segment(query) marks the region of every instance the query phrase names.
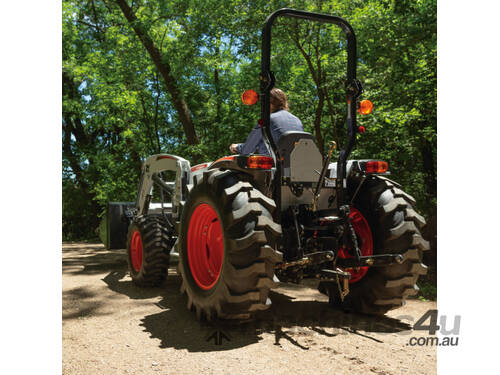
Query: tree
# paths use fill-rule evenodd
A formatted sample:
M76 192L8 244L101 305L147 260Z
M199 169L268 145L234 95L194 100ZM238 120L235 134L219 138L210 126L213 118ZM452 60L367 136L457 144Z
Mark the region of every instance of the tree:
M158 48L148 34L144 25L137 18L130 7L125 0L116 0L117 3L128 21L134 30L149 54L155 65L162 76L168 91L171 96L172 102L177 112L187 138L187 144L198 144L199 142L191 117L189 109L183 97L180 89L172 72L172 70L165 56L163 56Z
M351 158L377 158L389 161L392 176L417 198L418 207L428 218L436 217L436 1L430 0L397 2L390 0L336 0L329 2L310 0L278 1L202 0L136 0L132 3L125 0L63 0L63 111L62 118L63 188L63 231L66 239L92 236L107 201L134 201L141 160L154 153L168 153L180 155L193 162L213 160L227 153L229 144L243 141L259 117L259 108L243 106L239 97L246 88L258 89L258 76L260 69L260 30L265 17L273 11L284 6L339 15L347 19L354 27L358 41L358 75L365 89L363 97L373 101L376 107L370 116L359 116L359 123L367 127L367 132L359 137ZM272 35L272 67L277 78L277 86L287 91L292 112L302 120L306 130L314 133L320 148L333 139L341 146L345 138L345 41L342 31L334 25L314 25L305 21L278 19Z

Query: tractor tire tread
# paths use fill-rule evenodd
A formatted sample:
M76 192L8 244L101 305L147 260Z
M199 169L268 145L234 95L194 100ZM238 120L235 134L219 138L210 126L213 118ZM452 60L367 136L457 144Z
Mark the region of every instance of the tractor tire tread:
M187 295L187 308L195 311L198 319L212 320L216 318L234 320L250 319L256 312L267 309L270 304L268 297L269 290L277 285L274 281L274 265L282 261L282 254L274 249L272 245L281 233L281 226L272 219L276 204L247 182L239 179L236 171L213 169L203 173L190 194L192 199L208 196L220 208L225 238L225 261L218 283L213 287L214 292L207 298L201 294L191 280L189 266L184 257L182 230L187 232L187 228L182 228L184 224L179 227L181 235L175 249L180 255L178 270L182 277L181 292ZM187 220L187 212L181 220Z
M139 286L157 286L163 283L167 277L169 265L170 238L165 219L159 215L145 215L134 218L130 226L127 241L127 259L129 268L129 272L134 283ZM139 230L143 243L143 253L141 269L138 273L133 269L130 254L130 242L132 234L134 230Z
M417 294L419 289L416 284L418 277L427 272L427 267L422 262L422 252L429 249L429 242L423 239L420 230L425 224L425 219L414 210L415 198L404 192L399 184L382 176L373 176L364 183L359 193L357 202L369 221L374 238L374 254L386 253L399 254L403 256L403 263L384 267L371 268L363 279L351 285L350 292L342 303L339 299L337 286L324 283L319 286L320 292L333 295L329 300L335 305L341 306L363 313L378 315L403 305L406 297Z

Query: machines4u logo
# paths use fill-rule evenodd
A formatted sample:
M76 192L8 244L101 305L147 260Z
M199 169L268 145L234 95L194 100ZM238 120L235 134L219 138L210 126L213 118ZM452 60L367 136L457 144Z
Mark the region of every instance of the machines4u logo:
M453 323L450 325L451 316L443 315L438 315L438 310L429 310L421 316L415 323L412 330L419 331L427 331L430 335L434 335L434 337L423 336L419 337L412 336L409 340L406 346L457 346L459 341L459 336L461 317L460 315L454 316ZM435 336L437 332L439 332L439 336Z

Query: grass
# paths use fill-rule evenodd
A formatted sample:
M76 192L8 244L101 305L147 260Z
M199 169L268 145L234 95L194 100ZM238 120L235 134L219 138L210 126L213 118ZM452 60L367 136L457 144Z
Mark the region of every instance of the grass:
M420 289L418 296L418 300L419 299L423 301L428 301L430 300L435 301L437 298L437 288L435 284L427 281L423 281L419 283L417 283L417 284Z

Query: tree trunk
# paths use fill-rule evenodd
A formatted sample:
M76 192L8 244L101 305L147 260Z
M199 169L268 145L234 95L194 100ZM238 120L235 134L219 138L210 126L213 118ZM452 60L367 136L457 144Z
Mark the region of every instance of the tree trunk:
M333 132L333 140L336 142L337 148L339 151L342 147L339 137L339 132L337 128L337 124L335 120L334 111L334 109L330 95L328 94L328 90L325 89L324 92L327 104L327 106L329 114Z
M213 128L214 139L216 140L219 138L218 131L219 127L221 124L221 112L222 102L220 86L219 73L219 66L220 44L220 38L221 37L217 36L215 49L216 65L214 69L214 82L216 97L216 109L215 122L214 120L215 125Z
M171 97L173 105L176 110L185 132L188 144L198 144L199 142L192 120L190 112L176 81L171 71L170 65L160 51L146 31L143 25L137 18L128 4L125 0L115 0L122 11L125 17L135 32L152 59L157 68L162 76L168 91Z
M318 102L315 115L314 124L315 131L317 143L318 146L322 155L323 155L324 151L324 142L323 137L321 133L321 123L322 115L324 104L324 95L322 90L318 88Z
M77 155L74 154L71 148L71 134L75 135L75 127L71 118L66 112L63 116L63 122L64 126L63 129L64 133L63 144L63 153L70 165L70 167L75 176L76 182L86 196L95 217L100 213L100 207L94 198L96 198L95 193L92 192L90 187L86 180Z
M424 173L424 177L426 188L427 193L429 198L434 198L437 194L437 185L435 169L435 164L433 151L433 147L431 143L425 139L421 138L420 141L420 149L423 163Z
M87 134L79 117L76 113L68 112L63 112L63 129L64 133L63 144L63 154L69 162L71 169L75 176L75 180L89 200L92 209L97 216L100 209L98 204L95 200L96 196L92 191L84 175L84 171L81 167L79 157L73 151L71 145L71 134L75 137L76 142L85 149L95 142L96 133L91 133ZM68 73L63 71L62 74L62 81L63 85L62 89L63 95L67 95L70 100L74 100L77 94L77 89L78 85ZM93 165L93 159L89 156L88 158L89 166Z

